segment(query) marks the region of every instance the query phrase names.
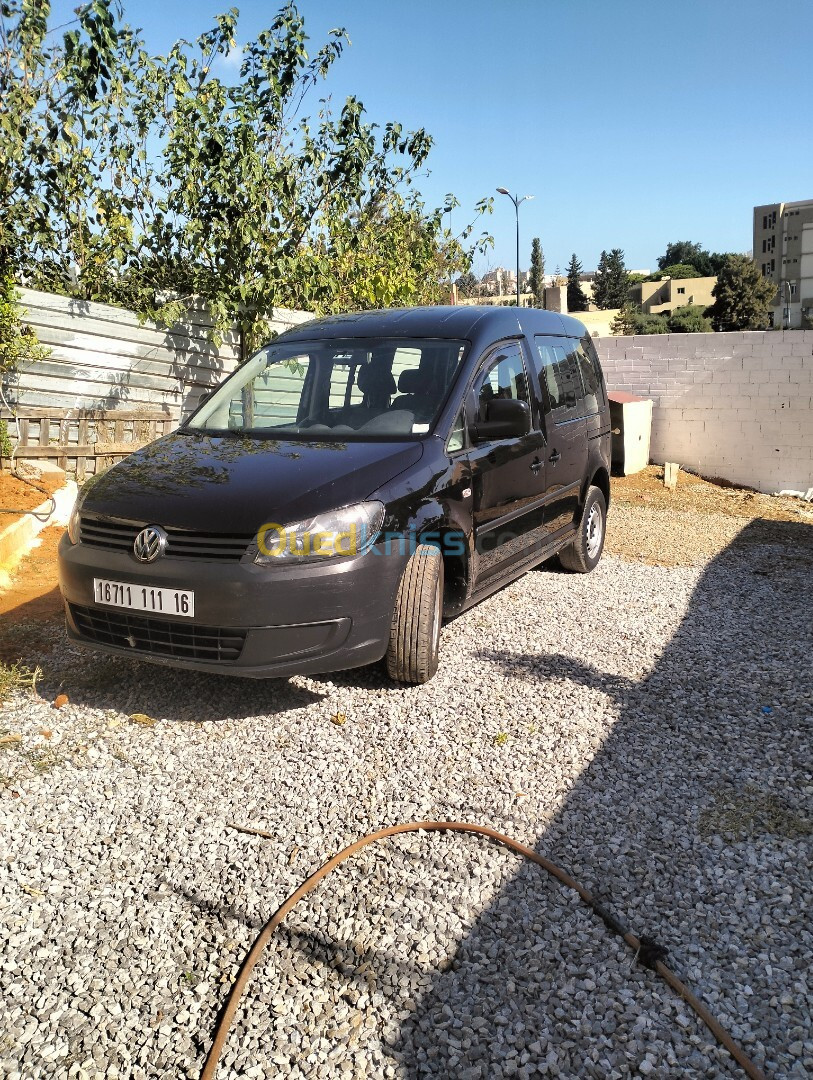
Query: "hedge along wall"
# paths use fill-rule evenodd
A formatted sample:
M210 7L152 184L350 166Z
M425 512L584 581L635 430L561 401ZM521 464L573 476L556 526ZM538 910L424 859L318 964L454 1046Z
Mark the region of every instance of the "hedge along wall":
M610 390L623 390L654 400L651 458L652 462L674 461L706 477L715 477L770 493L788 489L805 491L813 485L813 330L607 337L594 339Z
M51 349L49 357L23 369L6 392L12 405L27 412L44 409L57 410L67 416L92 411L110 412L121 409L131 413L164 413L176 423L194 409L201 394L233 370L239 361L239 338L236 329L229 332L217 348L206 338L212 324L202 308L192 309L184 323L167 329L150 322L141 323L134 312L109 305L79 301L23 288L21 301L25 321L35 329L41 343ZM279 333L312 317L308 313L277 310L271 327Z

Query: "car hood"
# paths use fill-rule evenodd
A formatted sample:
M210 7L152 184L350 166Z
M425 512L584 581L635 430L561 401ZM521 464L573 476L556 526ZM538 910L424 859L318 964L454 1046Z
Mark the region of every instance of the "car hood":
M84 511L127 520L202 531L250 534L266 523L285 524L335 508L365 500L380 487L421 458L423 448L421 442L299 442L175 432L128 456L89 484L81 506Z

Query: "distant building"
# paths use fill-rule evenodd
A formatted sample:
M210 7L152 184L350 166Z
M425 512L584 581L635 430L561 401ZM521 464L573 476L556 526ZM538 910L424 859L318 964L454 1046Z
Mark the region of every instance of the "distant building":
M666 277L656 281L646 281L633 284L630 289L630 297L633 303L638 306L647 314L667 314L679 307L691 304L706 307L714 302L712 291L717 281L716 275L711 277L685 278L681 279Z
M763 277L769 278L776 286L773 321L775 326L813 328L813 199L756 206L753 212L753 259L760 268Z
M516 290L515 274L502 267L498 267L484 274L481 280L481 284L484 288L486 295L493 296L501 296L508 292Z

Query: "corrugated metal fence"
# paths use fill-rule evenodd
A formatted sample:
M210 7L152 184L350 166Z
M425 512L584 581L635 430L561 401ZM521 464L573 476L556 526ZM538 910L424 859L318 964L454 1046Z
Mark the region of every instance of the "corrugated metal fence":
M238 330L229 331L218 348L207 339L213 323L202 308L191 309L184 323L167 329L150 322L140 322L136 313L109 305L85 302L24 288L21 300L25 322L34 328L41 343L51 349L48 358L23 368L4 390L21 426L17 457L53 460L82 476L172 429L195 408L202 393L215 385L238 364L240 357ZM272 326L278 333L311 317L305 312L277 310ZM9 418L9 411L2 407L0 417ZM12 439L17 429L10 424Z

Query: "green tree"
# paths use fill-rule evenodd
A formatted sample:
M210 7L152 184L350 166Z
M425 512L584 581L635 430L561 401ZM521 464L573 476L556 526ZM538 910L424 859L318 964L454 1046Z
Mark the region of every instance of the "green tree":
M667 319L663 315L655 314L640 313L635 319L634 332L637 335L641 335L664 334L669 332L669 327Z
M545 305L544 288L545 266L544 255L539 238L533 238L532 242L529 281L530 288L533 298L533 306L543 309Z
M718 276L725 262L731 253L721 253L713 252L709 254L710 266L710 270L708 276Z
M665 252L657 261L659 267L662 272L667 273L675 264L688 265L694 268L695 274L685 276L698 276L705 277L718 275L730 253L711 253L705 249L698 243L685 241L668 244Z
M459 296L463 298L473 298L478 296L480 282L476 275L468 271L459 276L455 283L457 287Z
M13 274L10 266L0 269L0 382L4 381L18 370L21 365L45 358L51 352L48 348L39 344L35 330L22 322L23 312L19 305L19 294L15 286Z
M706 316L704 307L690 304L679 307L673 311L667 319L669 333L701 333L713 331L713 325L711 319Z
M705 276L700 274L693 265L679 263L667 266L660 271L659 276L666 276L675 279L687 279Z
M321 227L302 252L301 260L311 259L316 267L329 266L329 272L319 279L310 294L311 309L321 313L338 313L343 311L422 304L448 303L450 277L468 269L470 261L456 237L441 237L443 207L428 216L419 200L405 198L396 192L391 192L352 217L343 213L327 214L320 219ZM301 306L292 295L290 306Z
M40 344L33 329L22 322L23 312L19 305L19 295L15 285L11 265L7 262L0 270L0 401L5 405L9 404L6 395L11 380L21 366L48 357L50 350ZM9 437L7 421L0 418L0 458L11 457L12 447ZM17 415L12 407L12 414Z
M641 309L629 302L622 305L612 320L610 328L613 335L620 336L629 336L635 333L636 321Z
M589 310L589 301L582 288L580 280L580 275L582 271L582 265L574 252L567 268L567 304L569 312L580 312Z
M101 210L106 193L122 180L111 162L101 160L104 151L94 139L105 123L101 101L105 94L118 98L111 76L114 55L121 45L122 55L128 53L129 43L120 41L107 0L93 0L77 10L77 17L58 45L47 43L47 22L50 6L47 0L5 0L0 7L0 247L0 264L20 269L40 264L47 257L53 263L62 262L68 274L71 256L84 257L91 221ZM96 229L95 242L103 255L115 247L119 222L107 221L105 230ZM104 183L100 182L101 170L107 170Z
M681 241L667 244L666 251L657 261L658 267L664 272L666 268L676 265L688 265L694 267L696 271L696 276L710 276L714 273L708 252L698 243L687 241Z
M239 79L231 85L216 76L217 62L236 47L236 11L216 17L214 26L193 43L179 41L162 57L150 56L139 33L117 23L114 0L93 0L79 11L78 24L53 43L47 34L48 0L4 0L0 12L0 89L3 102L0 148L0 247L31 283L82 298L124 302L168 324L178 318L193 300L204 300L220 333L238 318L247 348L263 336L273 307L285 304L328 312L346 303L408 303L439 295L440 283L469 268L473 250L491 238L473 239L474 221L457 237L442 227L442 210L428 211L414 187L433 142L424 129L408 132L395 122L379 128L366 120L361 102L350 96L335 115L326 96L314 117L304 115L307 95L325 80L348 40L342 28L331 31L318 51L309 56L304 21L293 2L287 3L258 38L243 48ZM356 247L359 273L370 279L349 290L343 260ZM386 239L387 265L371 251L374 236ZM491 209L486 199L475 210L475 219Z
M629 280L624 261L624 252L620 249L613 249L609 252L602 251L593 284L593 300L597 307L604 310L620 308L627 302L629 290Z
M653 314L647 314L634 304L627 302L621 307L611 323L611 332L615 335L635 335L664 334L670 332L667 320L664 316Z
M763 277L753 260L744 255L729 255L719 274L717 283L712 291L715 301L706 311L717 331L760 330L770 327L772 310L777 286L769 279Z

